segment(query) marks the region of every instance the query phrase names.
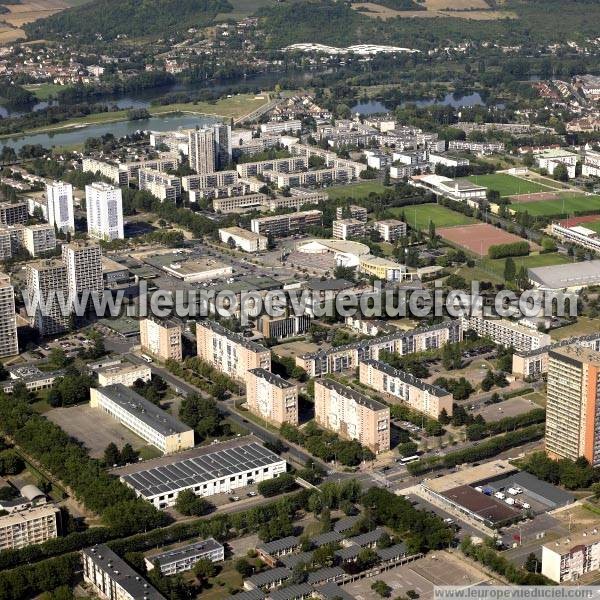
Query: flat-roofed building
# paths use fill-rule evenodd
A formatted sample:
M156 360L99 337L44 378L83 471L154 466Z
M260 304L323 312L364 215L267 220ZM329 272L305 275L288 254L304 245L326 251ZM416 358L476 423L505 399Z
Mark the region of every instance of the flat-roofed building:
M296 133L300 131L302 127L302 123L300 120L290 119L291 120L271 121L262 123L260 127L262 133L272 135L278 135L284 133Z
M258 175L262 175L266 172L281 173L294 173L308 168L308 158L296 156L295 157L269 160L252 162L241 163L236 166L238 176L242 178L255 177Z
M263 368L249 369L246 376L247 408L254 414L278 426L287 423L298 425L298 391L297 386Z
M507 347L511 347L518 351L527 351L537 349L550 344L551 340L550 335L511 321L507 319L489 318L473 314L468 318L463 318L463 331L470 329L474 330L480 337L488 337L497 344Z
M54 225L47 223L27 226L23 229L23 240L25 249L34 257L37 257L41 254L54 250L56 247L56 238Z
M110 242L115 239L124 239L124 231L121 189L101 181L85 186L88 236Z
M251 230L256 233L266 236L271 235L274 237L284 237L291 234L304 232L309 228L315 226L320 226L322 222L322 211L318 210L308 210L287 214L255 218L251 220Z
M439 175L429 174L427 175L419 175L412 177L411 182L413 185L427 189L431 191L436 195L448 197L456 201L465 201L475 203L486 198L487 189L467 180L455 180Z
M189 192L199 190L213 188L218 188L232 186L238 182L238 175L237 170L226 170L208 173L194 174L182 177L182 186L184 190Z
M0 550L17 550L35 544L40 544L50 539L58 537L58 532L60 513L60 508L50 504L42 504L0 516Z
M249 193L249 194L225 196L226 197L217 197L212 200L213 211L224 213L244 211L259 209L267 204L267 195L260 193Z
M10 276L0 272L0 357L14 356L19 354L16 319L15 302L14 288L11 284Z
M200 358L209 363L225 374L240 380L245 380L247 370L261 368L271 371L271 354L269 349L255 342L249 341L242 336L227 329L215 321L203 320L196 323L197 353Z
M238 227L219 228L219 235L222 242L228 244L233 243L238 248L246 252L255 252L267 250L268 238L254 232Z
M321 426L339 434L342 438L356 440L376 454L390 450L390 410L387 406L336 382L327 378L315 380L314 396L315 400L315 421Z
M216 169L215 138L215 130L209 127L201 129L193 129L187 130L188 138L189 163L191 168L198 174L213 173Z
M357 205L350 205L346 207L342 206L336 208L336 220L350 219L354 219L366 223L368 219L368 211L365 207Z
M90 407L99 409L108 414L140 437L156 447L164 453L168 454L194 447L194 432L191 428L172 416L129 388L121 384L114 384L97 389L93 387L90 391Z
M406 266L384 257L375 256L371 254L360 256L358 270L362 273L372 276L385 281L404 281L408 276L408 270Z
M61 181L54 181L46 184L46 218L51 225L64 233L74 233L74 219L73 190L71 184Z
M0 225L9 225L22 224L26 223L29 217L28 212L28 206L27 202L18 202L14 203L6 202L2 202L0 205Z
M538 153L534 154L534 159L537 165L541 169L546 169L549 175L553 175L558 165L564 165L567 170L568 177L573 179L576 175L576 165L579 158L578 154L559 148L551 148Z
M265 180L275 184L278 189L305 186L312 186L337 182L350 182L353 178L353 169L344 167L331 167L314 170L295 172L278 172L265 170L262 174Z
M182 360L183 353L182 346L182 329L180 324L171 319L161 319L151 316L140 320L140 342L142 352L146 352L159 359L165 361L170 359L178 361Z
M365 233L365 226L364 222L357 219L350 218L348 219L334 220L332 224L332 232L333 238L338 239L346 240L350 238L364 237Z
M377 230L385 242L394 243L407 235L407 224L402 221L394 219L385 219L387 220L376 221L374 225L376 230Z
M379 392L383 393L395 400L400 400L411 408L425 414L437 420L444 409L448 416L452 416L453 406L452 394L443 388L429 384L406 372L394 368L383 362L369 359L360 362L359 369L359 378L360 382Z
M456 343L462 340L462 332L461 321L457 320L449 320L427 327L418 328L407 331L401 331L381 337L362 340L347 345L305 354L296 357L296 364L304 369L310 377L320 376L329 373L334 373L357 368L361 360L379 358L379 353L383 350L404 355L440 348L447 343Z
M213 562L220 562L224 560L225 556L224 546L218 542L213 538L208 538L167 551L145 557L145 563L147 571L157 567L163 576L170 576L191 570L198 561L204 559Z
M575 269L573 263L568 263L543 267L528 268L528 278L535 287L548 290L555 290L578 291L584 288L600 284L600 260L595 260L578 262Z
M130 387L138 380L145 382L151 381L151 370L149 366L145 365L140 365L132 363L122 363L122 364L103 367L97 371L98 380L99 386L104 386L117 384L121 384Z
M585 575L600 570L600 534L596 528L591 531L575 533L546 544L542 544L541 571L542 575L557 583L576 581Z
M138 173L139 189L148 191L160 200L174 202L181 197L181 182L180 178L167 172L162 172L154 169L146 168L140 168Z
M92 587L94 593L106 600L166 600L164 596L135 572L130 566L105 544L102 544L81 550L83 569L83 580Z
M596 467L600 465L600 371L600 352L574 344L550 350L549 355L547 386L546 421L545 446L547 454L553 458L576 460L580 457L585 457L592 466Z
M191 490L198 496L209 497L216 494L225 493L276 477L286 472L286 461L264 447L256 437L247 436L207 446L199 447L171 456L150 460L120 468L113 471L123 482L134 490L137 495L152 503L157 509L163 509L174 505L180 491Z

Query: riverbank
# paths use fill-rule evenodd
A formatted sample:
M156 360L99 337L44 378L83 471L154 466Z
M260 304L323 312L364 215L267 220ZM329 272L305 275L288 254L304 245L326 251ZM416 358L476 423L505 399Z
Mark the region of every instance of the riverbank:
M260 95L246 94L240 94L213 102L196 102L151 106L147 109L151 117L158 117L177 114L185 114L227 119L239 119L254 112L270 101L269 92ZM0 140L14 139L32 135L62 133L95 125L101 125L128 121L129 109L115 111L96 113L68 120L57 124L30 129L0 136ZM144 128L144 120L140 120L140 129Z

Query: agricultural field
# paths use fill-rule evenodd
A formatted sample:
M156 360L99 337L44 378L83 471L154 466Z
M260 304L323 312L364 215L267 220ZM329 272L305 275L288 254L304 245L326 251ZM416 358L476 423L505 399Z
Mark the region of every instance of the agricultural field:
M467 179L471 182L499 192L502 197L514 195L550 191L549 187L535 182L503 173L496 173L494 174L469 176Z
M437 204L423 204L419 205L392 208L388 212L396 218L404 214L408 225L413 228L421 230L425 230L429 228L429 223L433 222L437 228L442 227L449 227L473 224L478 222L475 218L464 215Z
M450 17L473 20L491 20L511 18L518 18L514 12L506 10L492 10L484 0L425 0L426 10L410 10L400 11L372 2L362 2L351 5L354 9L371 18L376 18L384 20L396 18L429 18Z
M567 214L572 214L576 212L600 210L600 196L594 195L588 195L569 192L564 192L559 194L559 199L538 201L529 203L510 204L510 209L519 212L527 212L533 216L544 216L548 217L556 215Z
M366 197L371 193L382 193L387 189L380 181L371 180L370 180L344 185L333 186L325 190L330 198L334 200L341 198L347 198L358 199Z
M233 7L232 12L222 13L216 16L215 21L224 21L232 19L236 20L241 20L255 14L261 8L272 6L276 4L275 0L229 0L229 4Z

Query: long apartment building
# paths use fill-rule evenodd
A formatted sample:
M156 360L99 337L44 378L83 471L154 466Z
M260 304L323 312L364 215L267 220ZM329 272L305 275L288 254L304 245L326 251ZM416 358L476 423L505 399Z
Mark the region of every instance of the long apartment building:
M203 320L196 323L197 353L199 357L227 375L245 382L247 370L261 368L270 371L271 367L271 354L269 349L255 342L249 341L242 336L227 329L215 321L209 320Z
M529 377L536 377L548 373L548 355L549 351L567 345L576 344L600 352L600 332L588 335L572 338L568 338L535 350L520 352L514 352L512 360L512 372L514 376Z
M169 454L194 447L194 433L192 429L129 388L121 384L114 384L97 389L93 387L90 391L90 406L106 413L149 443L153 445L165 454Z
M564 226L559 223L552 223L551 228L552 234L559 238L563 243L571 243L593 251L600 251L600 238L595 231L580 225L578 226L568 227Z
M292 234L306 231L309 227L320 226L322 222L322 211L316 209L293 213L255 218L251 220L251 230L255 233L266 236L271 235L274 237L285 237Z
M109 180L117 186L127 187L132 182L137 183L139 170L145 168L163 172L169 170L176 170L179 162L179 152L159 153L157 158L138 161L115 162L98 160L93 158L84 158L82 162L82 170L85 172L98 173Z
M307 160L312 156L317 156L324 159L327 167L348 169L352 180L358 178L363 171L367 169L367 165L359 162L347 159L339 158L336 153L319 147L302 144L293 144L290 148L292 153L303 157Z
M356 440L376 454L390 450L390 410L387 406L353 390L333 380L324 378L315 380L314 396L315 418L318 425L335 432L345 439Z
M21 549L34 544L40 544L50 539L58 537L60 509L54 505L44 504L9 513L0 517L0 551Z
M237 170L226 170L208 173L194 174L182 177L182 186L184 190L189 192L199 190L211 188L220 188L235 185L238 181L238 174Z
M140 320L140 338L141 350L164 361L171 359L178 361L182 361L182 329L180 324L173 320L169 319L161 319L151 316L144 319Z
M596 528L591 531L575 533L546 544L542 545L541 568L542 575L557 583L576 581L587 574L598 571L600 567L600 534Z
M257 210L264 206L267 200L267 195L260 193L252 193L242 195L214 198L212 202L213 211L224 213L244 211Z
M149 192L160 200L174 202L181 197L181 181L179 177L168 173L148 168L140 168L138 174L138 184L140 190L145 190Z
M308 168L308 159L304 157L300 157L296 157L241 163L236 166L238 176L242 178L255 177L258 175L262 175L266 172L283 173L292 173Z
M438 419L442 411L446 412L449 417L453 413L453 401L452 394L443 388L429 384L408 373L392 367L385 362L369 359L360 362L359 369L359 381L378 392L383 393L392 401L400 401L406 404L411 408L420 412L434 419Z
M280 426L285 422L293 425L298 425L298 391L297 386L263 368L257 368L248 370L246 377L247 409L251 412L271 423Z
M314 377L342 371L359 367L360 361L370 359L379 359L379 354L382 350L403 355L439 348L448 343L456 343L462 340L462 329L460 320L449 320L432 326L394 333L389 335L376 338L366 339L343 346L306 354L296 357L296 364L306 370L310 377Z
M353 180L353 169L346 167L328 167L326 168L308 171L294 172L278 172L270 170L263 171L262 175L268 181L274 183L279 189L290 187L308 186L332 183L343 183Z
M145 563L147 571L157 567L163 576L170 576L191 570L199 560L208 560L212 562L220 562L224 560L225 556L224 546L212 538L208 538L170 550L145 557Z
M149 366L130 363L124 363L122 364L105 366L97 370L98 382L100 386L104 386L117 384L121 384L130 387L138 380L145 382L151 381L151 370Z
M271 197L261 193L243 193L246 195L223 195L215 196L212 203L214 211L226 213L265 208L272 212L281 209L293 209L297 211L307 205L312 205L327 201L328 197L325 192L292 188L289 196L279 196Z
M142 578L122 559L112 550L107 546L103 544L81 550L83 568L83 579L99 597L108 600L166 600L164 596Z
M511 321L507 319L503 319L487 318L483 316L472 315L468 318L463 318L463 331L470 329L474 330L480 337L489 337L495 343L507 347L511 347L518 351L527 351L537 349L552 343L549 335Z
M15 302L14 288L11 284L9 275L0 272L0 357L14 356L19 354L16 319Z
M575 460L580 457L585 457L594 468L600 464L600 353L576 344L550 350L548 367L545 441L547 454L553 458L564 458Z

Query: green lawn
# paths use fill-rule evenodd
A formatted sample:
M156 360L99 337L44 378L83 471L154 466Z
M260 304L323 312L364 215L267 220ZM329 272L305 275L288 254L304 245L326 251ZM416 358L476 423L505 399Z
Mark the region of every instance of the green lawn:
M468 176L468 180L474 183L499 192L501 196L507 196L521 194L549 191L547 186L532 181L526 180L510 175L503 173L495 173L497 174L479 175Z
M458 274L465 278L467 281L480 280L489 280L499 283L503 281L505 264L506 259L494 259L484 258L477 261L475 267L471 268L465 267L459 270ZM531 268L561 264L571 262L567 256L556 253L548 253L546 254L534 254L527 256L513 258L517 271L523 266L527 269Z
M578 212L583 211L600 210L600 196L594 195L577 194L577 193L566 192L560 194L560 199L534 202L511 204L509 208L519 212L527 212L533 216L549 216L565 214L569 215Z
M373 180L369 180L356 183L352 183L347 185L343 185L333 186L325 190L327 193L330 199L348 198L357 199L367 197L371 193L383 193L387 188L381 182Z
M34 93L39 101L45 101L52 97L60 90L66 87L58 84L46 83L42 83L40 84L31 84L23 86L26 89Z
M473 224L478 222L475 218L467 216L440 205L434 204L422 204L413 206L399 207L395 207L388 210L389 213L396 217L404 214L407 223L410 227L422 230L428 229L431 220L437 228L464 225Z
M592 319L581 315L574 324L551 330L550 334L553 340L561 340L567 338L591 334L600 331L600 319Z

